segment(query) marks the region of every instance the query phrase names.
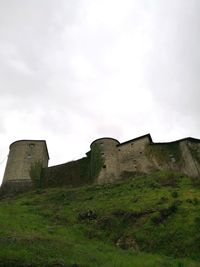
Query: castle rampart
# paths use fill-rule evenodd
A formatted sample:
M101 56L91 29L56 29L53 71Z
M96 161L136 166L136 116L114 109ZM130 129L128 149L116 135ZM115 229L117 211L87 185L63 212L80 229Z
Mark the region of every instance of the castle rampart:
M93 141L90 147L91 149L84 158L74 161L55 166L48 167L49 156L45 140L25 140L17 141L11 144L6 168L3 181L2 187L16 187L21 184L26 187L31 185L30 171L31 165L37 162L41 162L43 168L41 173L40 182L40 186L55 186L66 185L77 186L90 183L109 183L128 176L132 177L137 174L147 174L157 170L165 170L176 171L192 177L200 177L200 140L193 138L187 138L167 143L154 143L149 133L148 134L122 143L115 139L106 137Z

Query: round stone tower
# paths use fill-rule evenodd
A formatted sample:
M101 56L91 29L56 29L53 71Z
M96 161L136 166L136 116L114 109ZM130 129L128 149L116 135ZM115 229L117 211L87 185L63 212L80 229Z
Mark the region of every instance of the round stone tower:
M111 138L101 138L92 142L91 146L91 174L95 178L97 183L108 183L113 181L117 179L119 174L119 170L118 153L117 145L119 144L119 141L115 139Z
M31 180L29 172L30 172L31 165L37 162L41 163L43 167L47 167L48 165L49 156L47 148L46 141L42 140L21 140L15 142L11 144L6 167L3 179L2 187L6 187L10 192L13 189L17 189L17 187L24 188L32 186ZM16 191L18 190L13 190Z

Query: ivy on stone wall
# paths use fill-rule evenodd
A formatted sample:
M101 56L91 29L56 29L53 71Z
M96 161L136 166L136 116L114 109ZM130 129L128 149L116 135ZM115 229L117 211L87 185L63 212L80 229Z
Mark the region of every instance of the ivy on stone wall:
M200 150L196 147L194 147L190 145L189 148L189 149L191 153L193 158L200 164Z
M100 146L99 144L93 144L91 151L91 177L94 179L96 179L98 176L103 166L105 161L103 157L102 156Z
M36 187L40 187L42 186L41 183L42 166L42 162L41 161L37 161L33 163L32 162L30 169L29 174L33 184Z
M93 144L91 151L87 153L87 157L74 161L59 165L46 168L42 168L41 162L37 162L32 165L30 171L30 176L33 183L36 187L51 187L64 185L77 186L94 183L95 180L98 176L103 166L105 161L102 155L101 150L99 144Z
M46 168L42 169L42 173L41 178L42 176L42 186L45 187L50 187L66 185L69 186L79 186L93 183L92 177L90 175L90 157L88 154L88 156L75 161L68 162L63 164Z
M181 152L180 148L179 143L168 143L164 144L159 144L147 145L145 149L145 153L147 157L154 158L161 164L163 163L167 163L168 164L173 162L174 161L176 163L181 164Z

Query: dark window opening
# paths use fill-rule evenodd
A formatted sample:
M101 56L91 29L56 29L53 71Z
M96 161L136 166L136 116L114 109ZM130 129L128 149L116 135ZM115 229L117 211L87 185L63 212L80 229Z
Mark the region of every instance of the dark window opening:
M35 146L35 144L29 144L29 145L30 148L34 148Z

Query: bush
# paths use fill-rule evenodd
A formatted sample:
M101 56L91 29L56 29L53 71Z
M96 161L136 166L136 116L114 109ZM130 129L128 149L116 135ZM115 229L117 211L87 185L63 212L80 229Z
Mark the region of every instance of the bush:
M177 198L178 197L178 193L175 191L173 192L171 193L173 194L171 194L173 198Z
M156 224L158 224L163 223L166 219L167 221L168 217L175 213L177 210L177 203L173 203L172 205L167 208L161 209L160 208L159 212L155 212L153 216L151 218L152 222Z
M193 177L191 178L192 186L196 188L200 188L200 178L198 177Z
M195 225L198 230L200 230L200 216L199 216L195 218Z
M158 224L158 223L160 219L160 213L158 212L156 212L152 215L151 220L154 224Z
M42 162L40 161L36 161L36 162L32 164L29 172L31 180L32 180L34 186L37 187L41 187L41 179L42 169L43 165L42 167Z

